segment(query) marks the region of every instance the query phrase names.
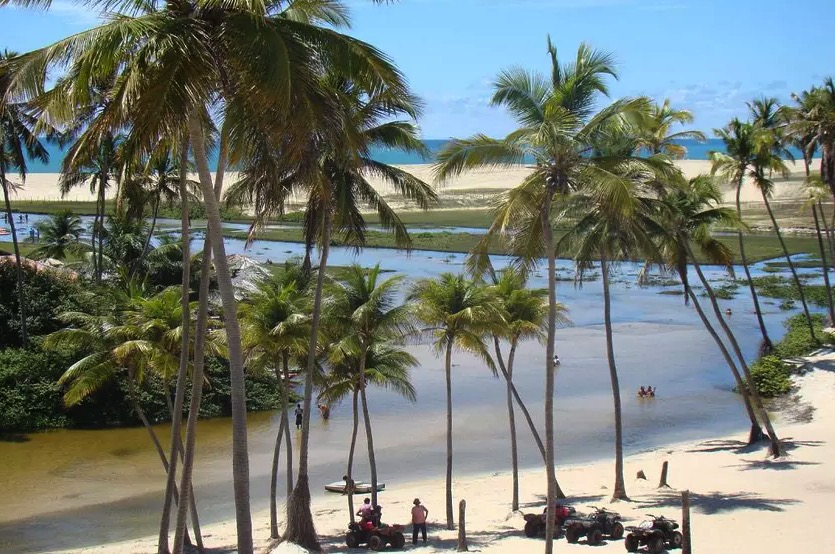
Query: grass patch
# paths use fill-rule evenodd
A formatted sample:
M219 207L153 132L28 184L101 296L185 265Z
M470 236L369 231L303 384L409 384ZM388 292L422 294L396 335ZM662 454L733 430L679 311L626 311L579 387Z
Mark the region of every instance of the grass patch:
M783 276L771 275L756 277L752 279L754 285L758 292L764 296L780 299L786 301L800 301L800 294L792 278ZM828 294L825 285L815 285L803 284L803 291L808 302L819 307L826 307L828 304Z
M43 201L18 200L11 202L13 212L41 214L54 214L68 210L77 215L95 215L96 211L96 201L73 201L65 200ZM115 206L115 200L105 200L105 210L107 214L113 214Z
M722 284L713 286L714 295L717 299L730 300L736 296L739 284L735 282L726 282ZM706 290L702 296L707 296Z
M820 268L822 263L820 259L808 259L804 260L793 261L794 268L805 268L809 269L816 268ZM784 261L770 261L765 264L764 270L768 272L778 271L789 268L788 262Z
M786 333L782 340L775 344L773 354L781 358L787 358L807 355L820 347L822 342L813 338L807 325L804 314L798 314L787 319L784 323L787 329ZM832 344L832 337L822 331L825 326L825 317L820 314L812 314L813 325L817 337L828 344Z

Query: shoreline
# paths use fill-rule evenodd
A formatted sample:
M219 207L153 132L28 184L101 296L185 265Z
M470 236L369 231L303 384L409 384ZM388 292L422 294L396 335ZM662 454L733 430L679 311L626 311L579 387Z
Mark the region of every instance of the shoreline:
M815 369L795 378L796 390L788 403L792 411L780 410L778 428L789 455L776 461L767 458L764 444L749 449L743 446L747 428L733 434L703 440L676 442L625 457L625 475L630 502L607 503L613 481L613 460L609 458L589 463L558 466L557 476L577 511L588 511L588 505L602 505L620 512L632 526L640 522L646 512L663 514L680 522L679 493L685 488L691 490L693 545L701 552L779 552L787 530L791 529L792 551L807 553L830 552L835 546L835 538L820 532L831 494L835 489L835 474L828 465L835 456L835 407L830 401L835 388L835 351L804 358ZM471 548L495 554L539 550L542 540L524 538L522 515L510 511L510 468L504 471L461 475L454 477L454 501L467 500L467 529ZM454 547L457 532L443 530L443 476L408 483L380 494L380 502L384 507L384 520L390 523L405 522L412 497L420 497L429 510L430 544L420 550L432 554ZM342 539L347 521L344 496L313 492L312 501L316 526L327 552L347 552ZM544 469L520 470L521 512L542 512L544 483ZM139 539L72 550L76 552L106 553L151 552L156 551L156 535ZM213 548L234 548L235 534L234 519L204 527L205 543ZM252 514L257 552L269 552L269 511L259 511ZM656 489L661 462L670 461L670 489ZM611 541L601 549L623 552L621 541ZM583 544L569 545L560 539L559 550L588 548ZM798 412L814 413L808 421L795 421ZM635 480L637 470L644 470L650 481ZM277 547L277 552L296 552L286 545ZM739 516L747 517L745 526L739 525Z

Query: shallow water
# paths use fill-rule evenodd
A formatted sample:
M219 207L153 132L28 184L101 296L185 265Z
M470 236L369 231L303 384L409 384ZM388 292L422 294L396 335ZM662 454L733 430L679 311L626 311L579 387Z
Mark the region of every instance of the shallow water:
M30 435L17 442L0 442L0 488L5 494L0 506L0 550L6 552L35 552L53 548L76 548L155 533L164 484L164 474L143 428L90 431L61 430ZM612 302L616 351L623 399L624 441L628 453L668 443L746 430L745 412L732 390L732 377L692 308L683 306L682 296L662 295L660 287L640 288L634 284L639 267L624 263L616 271ZM558 331L556 347L562 361L556 380L557 457L561 465L612 456L613 446L611 389L605 355L601 282L592 280L579 289L564 281L558 284L558 298L569 307L573 326ZM443 363L424 345L411 348L422 364L412 375L419 397L415 406L384 390L369 390L380 478L388 484L380 503L397 494L397 482L444 475L445 414ZM453 358L455 474L508 471L509 467L504 383L492 377L482 362L458 353ZM202 522L208 523L233 516L230 452L230 420L200 421L195 481ZM313 416L311 446L311 482L314 495L321 494L323 485L342 476L350 435L350 406L334 406L329 422ZM463 254L366 249L358 256L352 249L332 248L330 262L335 265L380 263L384 269L402 272L409 280L462 270ZM248 416L253 508L268 506L269 470L278 415L263 413ZM526 342L517 353L515 381L535 418L541 418L544 347ZM758 328L744 289L732 301L719 301L734 311L729 320L746 354L752 356L758 344ZM247 255L276 262L303 251L301 244L257 242ZM522 418L517 416L521 464L530 467L540 464L539 455ZM774 338L782 334L781 320L789 314L767 303L765 316ZM633 393L641 384L658 386L659 396L653 400L638 400ZM364 443L360 432L355 475L367 477L367 464L363 463ZM243 241L228 240L227 253L244 253ZM532 286L546 285L542 270L533 276ZM571 275L571 263L560 261L560 275ZM710 278L722 279L722 272L709 267ZM507 262L506 258L495 257L497 267ZM166 445L164 426L157 429Z

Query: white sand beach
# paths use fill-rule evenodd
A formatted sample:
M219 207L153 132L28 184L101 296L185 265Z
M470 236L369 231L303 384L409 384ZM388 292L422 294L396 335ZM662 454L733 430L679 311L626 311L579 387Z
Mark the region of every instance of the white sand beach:
M835 537L828 529L828 518L835 493L835 402L835 352L823 352L805 359L809 372L796 379L797 393L781 404L788 407L779 412L778 429L788 454L779 460L768 459L764 448L749 449L744 446L744 434L693 443L673 445L626 458L627 491L632 501L608 504L613 478L613 460L559 469L558 476L573 505L581 512L593 504L619 511L634 526L644 519L646 513L660 514L680 520L680 491L691 490L693 551L712 554L737 553L775 554L789 551L807 554L821 554L835 551ZM467 500L467 528L470 550L493 554L509 554L541 551L542 540L524 538L522 514L510 512L510 473L457 476L454 485L455 502ZM435 479L410 483L380 494L380 502L384 507L384 522L406 523L412 498L419 497L429 510L429 543L415 548L408 542L406 549L432 554L454 550L457 532L444 530L444 494L443 475ZM315 521L327 552L347 552L342 538L347 521L345 497L334 495L323 496L314 490L313 505ZM521 473L522 511L541 512L544 502L544 470L531 470ZM234 520L204 527L206 545L227 553L234 550L235 536ZM155 536L139 540L71 551L122 554L156 551ZM269 552L269 513L255 513L253 519L259 552ZM662 461L670 461L669 489L656 489ZM589 547L583 544L570 545L560 538L557 551L581 552ZM611 541L597 549L607 552L623 552L623 541ZM272 552L299 552L291 545L281 545ZM646 473L648 481L634 479L639 469Z
M471 202L483 204L484 197L474 193L482 193L486 195L503 191L519 184L530 173L531 167L519 167L493 170L483 169L471 171L460 177L452 180L440 187L441 194L460 195L468 192L474 195ZM25 185L13 195L13 200L55 201L62 199L57 187L58 173L32 173L27 176ZM792 173L789 179L775 178L774 198L783 200L803 198L803 166L801 162L787 162ZM682 160L675 162L687 177L710 173L710 162L706 160ZM430 183L433 183L432 166L424 164L397 166ZM90 193L89 187L81 186L71 191L64 199L74 201L95 201L95 196ZM743 188L741 200L745 202L761 202L760 192L750 183L746 183ZM377 178L370 177L371 184L386 195L391 187L385 185ZM729 203L734 200L734 190L727 184L723 189L725 201ZM236 180L233 173L225 180L228 185ZM108 192L108 197L113 197L117 192L113 186ZM813 167L819 167L819 161L815 160Z

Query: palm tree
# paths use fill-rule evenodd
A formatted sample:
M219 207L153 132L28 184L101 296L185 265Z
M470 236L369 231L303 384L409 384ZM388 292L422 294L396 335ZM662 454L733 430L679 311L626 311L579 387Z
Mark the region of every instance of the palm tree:
M414 302L415 318L426 326L423 332L432 338L432 346L437 356L444 355L446 383L447 434L446 439L446 523L448 529L454 529L452 490L452 467L453 453L452 430L453 424L452 401L452 350L468 352L483 360L495 375L495 366L485 342L485 335L498 330L498 324L501 320L501 309L488 290L463 276L444 273L435 279L424 279L417 282L409 293L409 302Z
M597 180L588 179L564 209L575 221L558 245L572 247L576 252L576 260L581 271L595 260L599 260L602 276L604 303L604 321L608 363L613 397L615 426L615 480L612 501L628 499L623 472L623 439L620 389L615 354L611 316L610 267L619 260L643 257L651 261L658 260L657 249L653 243L651 234L656 225L653 219L657 204L654 186L659 177L643 164L624 160L624 153L634 151L636 141L631 129L610 128L593 147L601 158L600 171L606 176Z
M715 129L714 133L724 142L726 153L710 152L711 174L721 174L736 187L736 210L738 219L742 221L741 202L741 190L746 173L753 178L759 177L754 169L755 160L763 150L767 150L771 146L767 138L750 124L742 122L735 118L724 129ZM763 319L758 296L751 275L745 251L744 237L742 229L738 229L739 253L749 286L757 318L762 336L762 340L759 351L760 357L769 353L774 349Z
M568 194L590 178L600 178L598 167L600 160L590 145L592 138L604 127L629 116L645 116L650 106L646 99L621 99L596 112L597 101L608 94L606 77L616 77L612 55L594 50L584 43L580 46L572 63L561 63L556 49L548 38L548 48L551 64L550 78L517 67L503 71L494 82L493 105L506 107L521 126L501 140L482 135L450 141L438 155L435 174L438 181L444 181L478 166L498 167L520 164L532 159L537 165L523 183L508 193L496 211L492 226L477 250L482 261L490 241L498 234L509 238L511 248L529 265L542 256L547 257L549 304L545 364L545 434L548 488L547 503L553 506L556 496L556 482L554 470L554 420L553 415L554 375L552 364L557 314L556 287L556 252L553 234L553 211ZM549 518L546 534L546 554L553 551L554 520ZM485 266L476 260L473 266Z
M639 129L638 146L644 149L650 154L663 154L673 159L683 159L686 155L688 149L679 143L683 140L695 140L703 143L707 137L701 131L690 130L671 132L675 125L686 125L693 122L693 114L687 110L674 109L671 105L669 99L665 99L662 105L652 104L646 117L642 119Z
M688 245L694 243L708 263L723 266L733 275L733 254L727 246L712 235L711 228L718 225L733 227L742 225L732 210L718 206L722 201L722 196L713 178L703 175L668 188L662 198L661 220L663 224L658 239L662 262L668 269L677 273L683 285L686 298L691 300L703 324L720 350L733 375L737 388L743 400L750 423L749 444L753 444L763 439L762 429L751 401L748 389L731 355L706 315L697 296L689 284L688 263L699 264L698 260L689 258ZM709 295L713 294L712 286L705 289Z
M287 411L289 404L290 377L289 368L290 360L301 359L307 353L310 323L307 283L302 273L291 270L265 277L256 286L256 290L246 296L239 314L241 320L242 340L245 356L245 363L249 371L274 370L277 381L281 386L283 397L283 407L273 457L271 477L270 506L271 538L279 538L276 497L277 493L277 475L281 441L285 437L287 467L286 472L288 497L293 488L292 467L292 446Z
M6 215L11 233L16 262L17 284L21 336L24 347L28 344L23 276L19 244L10 201L10 193L17 186L8 179L9 174L15 170L24 182L27 171L27 160L48 161L48 153L37 134L32 130L36 122L30 111L30 107L15 98L11 84L14 76L8 62L16 54L4 50L0 55L0 181L2 185Z
M829 274L830 268L827 262L826 251L824 244L820 221L822 218L825 222L825 215L823 211L823 201L829 198L830 194L828 189L824 183L820 180L807 177L807 183L806 190L808 197L806 205L811 207L814 221L821 259L821 264L827 297L829 316L829 325L835 325L835 305L831 288Z
M352 432L347 463L346 477L350 483L353 479L353 464L359 421L358 399L361 390L359 357L353 352L340 348L331 348L330 370L323 377L318 398L331 405L350 395L352 400ZM372 385L392 390L412 402L416 402L416 393L410 379L409 370L418 366L418 361L408 352L399 348L391 341L377 341L368 349L365 357L364 378L365 387ZM353 490L349 488L347 492L348 509L350 518L354 522Z
M824 81L822 86L811 89L806 100L803 104L804 120L800 125L803 130L811 134L820 147L822 155L820 170L823 182L829 186L831 193L835 198L835 83L832 78L828 77Z
M524 415L545 463L545 449L535 425L525 405L522 401L513 383L513 373L515 353L520 341L533 339L543 342L548 333L546 328L548 314L547 289L528 289L526 275L517 268L509 267L500 271L492 287L502 311L501 331L493 334L496 362L506 382L507 390L507 402L510 432L512 475L512 510L516 512L519 508L518 458L515 417L513 403L515 399ZM563 324L568 323L567 313L568 308L558 303L558 323ZM500 337L509 343L509 352L505 363L500 346Z
M331 348L338 353L349 352L356 357L358 364L358 385L366 436L372 486L371 495L372 505L377 506L377 470L373 442L373 436L366 392L366 365L369 352L374 345L396 340L411 334L413 330L411 311L408 306L397 302L398 290L404 280L400 275L380 281L381 270L379 264L367 271L360 266L355 264L346 269L331 289L330 298L326 312L333 334L340 339Z
M779 241L800 297L807 323L812 337L816 335L803 287L782 236L781 230L772 210L769 200L773 190L771 175L776 172L787 178L789 172L781 158L786 157L793 159L792 155L784 146L786 139L784 135L785 125L784 112L775 98L761 98L748 103L754 126L762 130L771 141L770 149L762 151L755 158L754 165L755 183L761 193L766 208Z
M72 255L78 255L85 249L80 242L80 237L83 230L81 219L73 214L69 209L51 215L50 218L37 224L40 235L39 247L33 253L33 257L40 258L51 258L63 260Z

